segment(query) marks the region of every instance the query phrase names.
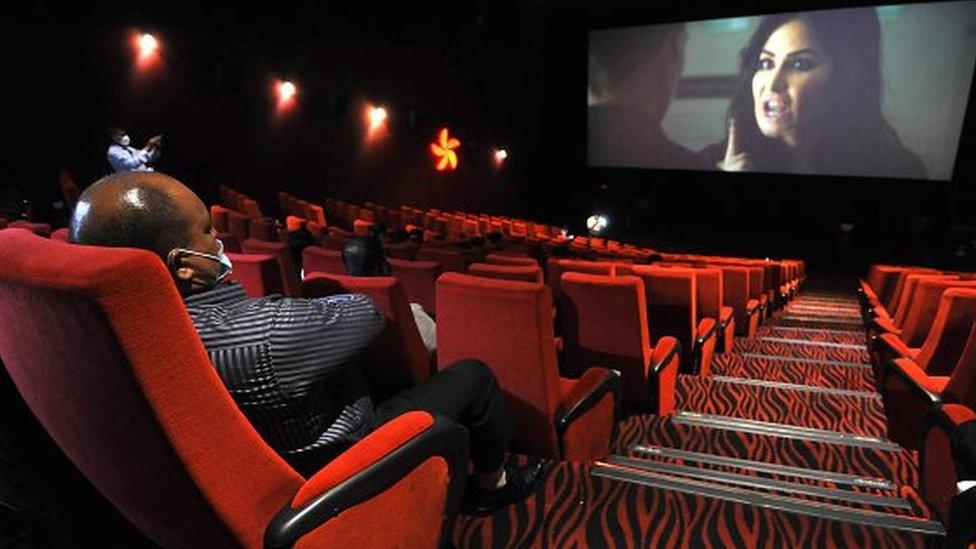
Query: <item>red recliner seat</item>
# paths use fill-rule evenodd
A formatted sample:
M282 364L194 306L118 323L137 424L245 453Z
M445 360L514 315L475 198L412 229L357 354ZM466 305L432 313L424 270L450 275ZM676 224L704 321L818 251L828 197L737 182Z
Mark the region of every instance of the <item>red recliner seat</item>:
M251 254L265 254L274 256L279 266L285 295L291 297L301 297L301 282L291 251L286 244L278 242L270 242L253 239L247 239L242 242L241 247L244 253Z
M399 280L409 301L420 304L429 315L436 315L436 297L435 286L437 278L440 274L440 267L437 262L423 261L406 261L389 257L388 261L391 269L391 275Z
M239 282L248 296L254 298L275 294L285 294L279 266L274 256L269 254L241 254L228 252L227 255L233 265L233 272L228 279Z
M927 411L922 436L923 444L919 454L920 493L933 513L934 517L944 523L949 521L951 504L958 491L957 482L963 479L958 478L950 444L951 437L956 428L964 423L976 420L976 407L959 404L938 404L930 407Z
M423 246L417 252L416 257L418 261L433 261L439 263L442 272L453 272L464 273L466 269L462 253L456 250L452 250Z
M68 242L69 238L69 228L60 228L53 231L49 237L53 240L58 240L64 242Z
M513 265L505 265L482 263L473 263L468 268L468 274L475 276L537 283L541 284L543 281L542 269L537 266Z
M942 403L961 404L971 408L976 407L976 322L972 322L964 348L947 371L932 372L934 366L931 362L923 366L909 358L900 358L893 361L881 387L887 417L889 438L913 449L919 449L923 430L923 419L928 407ZM975 301L976 291L968 291Z
M497 265L525 266L534 267L539 267L538 261L530 257L511 255L503 253L490 253L485 256L483 262L485 263Z
M242 243L249 238L249 230L250 220L244 215L232 210L226 210L228 228L228 232L232 233L237 237L238 241Z
M733 334L754 338L758 327L758 301L750 299L749 288L750 271L747 267L732 265L722 264L717 266L722 270L723 294L724 303L732 309L733 317ZM732 337L724 340L724 351L729 352L732 348Z
M338 274L343 275L347 274L342 258L342 252L318 246L308 246L303 250L302 265L306 277L313 272L318 272Z
M0 234L0 354L18 392L59 447L96 488L147 536L162 547L404 546L434 546L449 539L467 466L466 435L462 428L418 411L403 415L367 436L306 480L266 445L237 407L212 366L164 264L149 251L72 245L40 238L23 231L5 231ZM403 517L394 529L374 517Z
M643 279L647 301L647 314L651 331L657 334L673 336L681 342L683 349L690 349L682 358L682 373L704 375L710 371L711 350L714 349L717 325L714 319L704 319L698 322L697 303L697 288L695 270L677 267L635 266L634 273Z
M563 272L576 272L599 275L612 276L616 274L614 263L604 262L564 259L558 259L551 257L546 261L546 282L552 289L554 300L558 300L560 291L559 286Z
M552 303L549 289L540 284L484 278L446 272L437 281L438 321L438 364L441 369L459 359L474 358L485 362L494 372L507 399L508 409L514 423L516 443L520 448L544 457L588 462L608 454L615 426L620 388L619 376L604 368L588 368L578 380L559 376L552 318Z
M219 233L229 232L228 217L228 210L226 207L215 204L210 207L210 212L211 226Z
M599 365L621 372L624 405L660 415L672 413L675 403L675 384L681 357L681 345L675 338L668 336L661 337L653 348L648 327L644 286L641 278L630 276L618 277L565 272L560 283L562 297L557 304L563 335L563 363L569 376L579 375L592 365Z
M875 339L872 351L872 364L878 386L883 387L891 363L896 359L909 358L913 360L926 372L930 375L944 376L950 373L962 351L971 327L976 320L976 289L966 288L948 288L943 292L932 326L920 348L910 348L900 338L893 334L885 334Z
M976 287L976 281L963 281L953 276L929 275L911 275L906 291L906 301L896 318L891 318L886 315L876 315L871 317L866 325L868 348L873 349L877 338L885 334L894 334L910 348L920 347L932 326L942 293L947 289L953 287Z
M40 236L49 237L52 231L51 225L47 223L40 223L23 220L8 221L7 227L12 229L15 228L25 229Z
M713 352L717 349L720 353L727 348L731 350L731 343L725 340L733 339L735 326L731 308L724 305L724 288L721 268L701 266L695 268L697 292L698 323L710 318L716 325L716 340L711 349L703 349L703 352ZM703 364L711 364L711 357L702 358ZM701 371L701 375L710 375L710 371Z
M314 272L303 281L303 293L307 298L350 293L364 294L370 297L378 309L382 311L387 320L382 332L369 351L369 356L360 362L369 379L383 381L372 386L374 401L381 402L414 385L430 378L433 365L423 343L402 286L395 277L358 277Z

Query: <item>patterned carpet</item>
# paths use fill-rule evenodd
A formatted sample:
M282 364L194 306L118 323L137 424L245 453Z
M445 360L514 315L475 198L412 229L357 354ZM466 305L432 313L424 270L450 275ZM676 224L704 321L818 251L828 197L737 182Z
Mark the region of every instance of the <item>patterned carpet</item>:
M593 464L557 463L542 489L530 498L487 517L459 517L454 533L454 544L463 547L812 547L839 546L876 547L923 547L927 538L922 534L823 518L590 475ZM680 376L677 385L677 409L684 411L885 438L885 421L881 401L877 397L853 297L822 295L807 297L802 294L787 307L765 322L754 340L737 339L733 352L715 356L711 378ZM845 489L861 495L899 496L908 501L907 508L884 508L885 513L924 518L930 515L913 487L918 483L917 456L911 451L849 445L688 424L678 419L644 414L622 418L611 453L641 459L649 456L632 448L635 444L886 480L894 483L894 492L873 487L851 486ZM733 464L697 463L701 470L728 472L822 488L838 488L832 482L739 468ZM681 458L656 456L655 463L687 465ZM830 503L817 495L789 494L799 500ZM852 509L879 509L864 503L844 503Z

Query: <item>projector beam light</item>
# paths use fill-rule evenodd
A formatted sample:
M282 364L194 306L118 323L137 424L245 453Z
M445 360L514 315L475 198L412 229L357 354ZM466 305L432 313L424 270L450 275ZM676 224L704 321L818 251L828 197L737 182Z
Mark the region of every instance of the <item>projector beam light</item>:
M501 167L505 162L508 157L508 153L506 149L502 148L496 148L493 153L493 157L496 167Z
M381 128L387 120L388 114L385 108L381 107L374 107L370 109L369 116L369 128L371 132L373 132Z

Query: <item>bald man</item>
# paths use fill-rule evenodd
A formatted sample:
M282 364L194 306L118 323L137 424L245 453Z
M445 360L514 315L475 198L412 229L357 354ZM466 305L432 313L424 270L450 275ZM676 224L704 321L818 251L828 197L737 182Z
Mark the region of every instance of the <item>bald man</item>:
M503 396L490 368L472 359L457 362L424 383L411 388L374 408L365 379L354 360L372 343L383 327L384 318L366 295L350 294L311 299L288 298L276 295L256 299L248 298L239 284L224 281L233 269L211 225L207 208L192 191L173 178L156 172L129 172L106 177L83 191L70 222L69 241L81 244L141 248L159 255L171 274L211 360L232 397L266 442L302 473L309 475L384 422L411 410L425 410L457 421L468 428L475 474L466 491L463 508L472 513L488 512L525 497L537 487L545 472L538 459L522 466L506 458L510 427Z

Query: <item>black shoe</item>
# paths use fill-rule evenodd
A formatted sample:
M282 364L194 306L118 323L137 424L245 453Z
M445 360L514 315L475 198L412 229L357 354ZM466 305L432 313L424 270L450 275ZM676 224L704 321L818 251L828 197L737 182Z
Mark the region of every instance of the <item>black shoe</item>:
M537 458L529 458L529 462L524 465L518 465L513 458L505 466L506 484L499 489L489 490L476 486L474 482L470 482L465 492L461 507L461 513L479 515L489 514L497 510L527 498L538 489L551 467L551 463L543 461Z

